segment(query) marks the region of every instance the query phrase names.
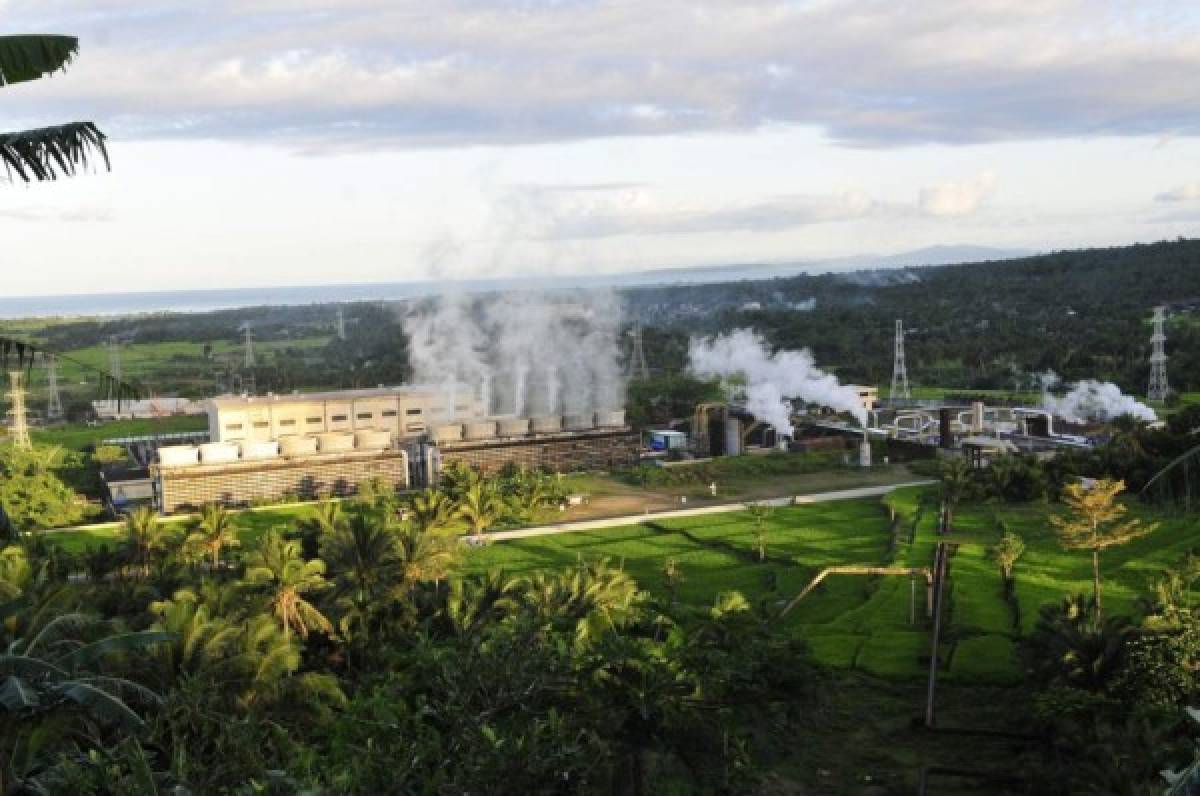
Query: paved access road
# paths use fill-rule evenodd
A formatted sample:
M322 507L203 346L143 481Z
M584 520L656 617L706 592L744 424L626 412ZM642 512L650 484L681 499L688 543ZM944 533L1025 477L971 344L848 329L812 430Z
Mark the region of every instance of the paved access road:
M568 522L490 533L485 536L490 541L500 541L633 525L649 520L658 520L699 516L744 510L751 504L778 506L799 505L880 496L900 488L935 484L935 480L922 480L894 484L850 489L803 495L730 503L683 509L632 514L608 518Z

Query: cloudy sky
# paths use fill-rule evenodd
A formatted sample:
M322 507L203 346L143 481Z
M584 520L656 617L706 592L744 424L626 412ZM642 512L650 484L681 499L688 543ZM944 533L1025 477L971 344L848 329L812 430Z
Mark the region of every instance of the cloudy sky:
M1115 2L1103 0L788 0L434 0L0 0L0 33L55 32L80 36L81 55L64 74L0 89L0 129L14 129L91 118L110 134L113 170L48 184L0 183L0 231L9 294L470 278L492 275L595 272L735 262L786 262L959 243L1040 250L1196 235L1200 222L1200 9L1182 0Z

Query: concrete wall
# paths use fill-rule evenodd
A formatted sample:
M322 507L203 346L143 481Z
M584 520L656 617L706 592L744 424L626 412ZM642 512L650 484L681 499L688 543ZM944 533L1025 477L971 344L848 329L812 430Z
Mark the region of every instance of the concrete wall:
M556 472L565 472L581 470L602 470L637 465L640 446L639 434L631 431L621 431L585 433L567 436L537 437L507 441L446 443L437 447L443 467L450 462L460 462L483 473L494 473L510 463L529 469L544 469Z
M227 506L244 506L260 500L276 500L290 493L306 500L327 496L347 496L357 492L359 484L376 477L383 478L400 490L408 487L408 457L403 451L372 451L288 459L278 459L176 468L154 467L151 475L156 481L162 510L166 513L195 509L206 503L220 503Z

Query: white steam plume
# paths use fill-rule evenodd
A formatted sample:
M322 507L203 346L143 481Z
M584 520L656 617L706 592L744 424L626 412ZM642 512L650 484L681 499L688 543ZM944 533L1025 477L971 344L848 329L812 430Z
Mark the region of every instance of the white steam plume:
M1048 390L1059 381L1053 373L1048 372L1043 378L1043 407L1068 421L1079 423L1097 420L1108 420L1124 415L1130 415L1137 419L1152 422L1156 420L1156 414L1150 407L1130 396L1123 394L1118 386L1112 383L1093 380L1083 380L1074 384L1068 393L1060 397L1053 394Z
M618 360L618 336L621 320L621 307L615 291L601 290L558 294L522 292L473 297L447 296L422 304L406 317L404 324L410 347L410 360L416 382L441 387L448 395L465 388L482 400L485 414L543 415L617 409L624 403L624 383Z
M792 408L789 399L796 399L852 414L862 425L866 425L866 413L856 390L840 385L836 377L817 368L810 350L769 352L762 338L751 329L740 329L711 339L692 338L689 345L690 370L699 377L722 377L741 376L744 380L742 391L745 408L759 419L769 423L780 433L790 435L794 430L790 420Z

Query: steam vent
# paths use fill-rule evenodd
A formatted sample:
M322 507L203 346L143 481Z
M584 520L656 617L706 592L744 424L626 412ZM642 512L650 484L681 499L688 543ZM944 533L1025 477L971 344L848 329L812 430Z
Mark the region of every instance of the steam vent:
M192 510L210 501L234 507L291 496L302 499L353 495L367 480L382 479L400 491L436 483L440 471L454 461L489 474L509 465L560 472L630 466L637 463L639 439L626 425L624 411L616 408L585 412L492 416L467 387L402 387L284 395L219 397L207 402L209 443L160 447L152 473L158 500L164 513Z

